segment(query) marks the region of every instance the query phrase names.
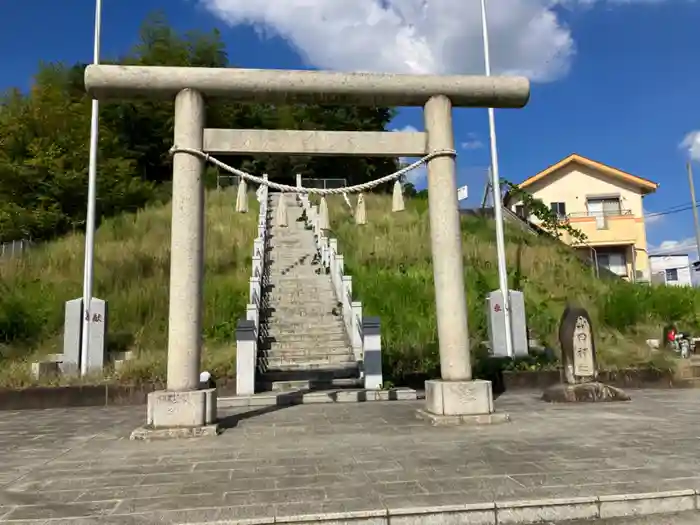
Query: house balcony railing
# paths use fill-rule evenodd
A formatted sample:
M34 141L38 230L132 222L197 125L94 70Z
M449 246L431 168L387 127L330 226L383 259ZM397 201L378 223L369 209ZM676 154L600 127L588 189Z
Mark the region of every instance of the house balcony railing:
M586 212L576 212L567 214L567 218L580 218L589 217L593 218L602 217L613 217L628 216L632 216L633 214L632 210L626 209L622 209L618 210L610 210L598 212L584 211Z
M596 228L598 230L605 230L609 229L609 219L621 217L632 217L633 215L632 211L628 209L620 209L618 210L608 210L596 212L587 211L583 212L575 212L567 215L566 220L581 218L590 218L595 220Z

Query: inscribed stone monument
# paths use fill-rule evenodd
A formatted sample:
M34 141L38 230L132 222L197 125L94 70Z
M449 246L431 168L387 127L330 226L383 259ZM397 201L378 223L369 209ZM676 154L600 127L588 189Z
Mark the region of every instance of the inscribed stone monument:
M549 388L543 393L543 400L551 402L589 402L612 401L625 401L631 399L625 392L617 388L598 382L597 359L593 326L589 314L584 308L567 306L564 311L560 321L559 334L563 372L563 383Z

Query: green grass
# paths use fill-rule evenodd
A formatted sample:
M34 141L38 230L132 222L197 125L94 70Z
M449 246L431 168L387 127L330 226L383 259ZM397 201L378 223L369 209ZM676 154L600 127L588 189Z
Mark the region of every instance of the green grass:
M591 270L559 243L507 228L507 255L510 286L524 292L529 327L542 342L556 349L559 320L568 301L586 307L592 317L600 363L604 368L642 367L673 368L674 363L667 354L650 351L645 342L646 338L660 338L663 325L672 320L691 330L697 330L700 292L689 288L656 287L595 279ZM437 375L439 364L427 200L419 199L408 201L406 212L392 214L390 198L370 195L366 198L368 225L356 226L350 212L340 198L328 198L333 232L345 257L346 270L353 278L353 295L362 301L365 315L381 316L386 371L397 382L410 373ZM484 299L488 292L498 288L497 261L493 221L465 216L462 220L464 266L472 355L484 355L480 343L487 339Z
M105 378L88 378L87 381L106 380L129 382L164 380L166 367L170 249L170 206L154 206L133 214L127 214L105 221L98 230L96 240L94 294L109 302L110 320L109 347L114 350L132 350L136 357L118 372L109 370ZM30 362L43 355L62 352L64 301L82 296L84 235L71 235L31 251L22 257L0 262L0 385L21 386L31 384ZM249 214L235 214L235 189L207 194L204 312L204 366L217 375L231 375L235 369L235 329L237 320L245 315L253 240L257 232L257 202L251 197Z
M648 350L644 339L660 337L662 326L673 319L683 328L697 332L700 295L695 289L665 288L598 280L571 252L552 242L507 229L507 252L511 286L524 291L529 327L544 342L556 349L559 318L568 300L587 308L592 317L601 365L606 368L639 367L672 368L673 362L665 354ZM367 195L368 225L357 227L341 197L328 198L333 230L353 281L354 296L363 302L365 315L381 316L386 376L396 384L411 374L437 375L439 367L427 204L423 199L408 200L406 212L391 214L391 197ZM142 382L164 380L166 365L170 236L170 206L153 206L135 214L127 214L104 222L97 233L95 295L109 301L112 350L132 350L136 357L119 371L108 370L105 376L88 378L82 381ZM84 237L74 234L35 249L23 257L0 262L0 386L23 386L31 384L30 363L42 355L61 352L65 301L82 295ZM207 193L204 341L204 367L220 377L230 375L235 371L235 325L245 312L253 241L256 231L257 202L251 197L249 214L234 213L235 189ZM474 218L462 219L465 270L472 355L480 356L479 344L486 339L484 296L498 286L493 222ZM78 381L64 377L51 383Z

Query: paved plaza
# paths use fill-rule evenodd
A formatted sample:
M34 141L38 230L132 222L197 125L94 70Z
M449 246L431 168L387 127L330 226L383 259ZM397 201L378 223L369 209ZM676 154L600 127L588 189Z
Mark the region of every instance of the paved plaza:
M438 507L473 510L472 523L492 523L493 508L511 502L568 498L580 507L604 501L607 496L676 491L674 500L658 500L672 510L695 501L694 491L700 489L700 391L631 391L632 403L554 406L539 401L534 392L511 392L496 400L497 410L509 412L512 422L491 426L430 427L414 415L421 402L385 402L350 404L322 404L230 410L223 415L226 430L220 437L186 441L130 442L129 433L144 421L145 407L111 408L83 408L36 411L0 412L0 523L105 524L188 523L286 523L337 516L336 525L355 515L363 523L464 523L468 521L423 518L410 522L411 509ZM528 522L515 512L510 522ZM571 517L582 517L580 508ZM509 522L505 514L499 523Z

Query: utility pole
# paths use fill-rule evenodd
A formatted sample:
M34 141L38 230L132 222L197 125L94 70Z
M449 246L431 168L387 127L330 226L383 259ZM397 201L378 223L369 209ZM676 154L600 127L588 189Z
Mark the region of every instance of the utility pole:
M82 377L88 373L88 347L90 340L91 315L90 310L93 296L94 266L94 243L96 223L96 198L98 145L99 137L99 103L97 99L92 99L92 106L89 150L88 197L86 219L83 294L82 330L80 356L80 373ZM100 56L100 49L102 13L102 0L96 0L95 7L93 64L99 64Z
M505 334L506 352L509 358L514 358L513 339L511 320L511 312L506 259L504 228L502 206L502 196L500 186L500 180L494 108L488 108L491 163L491 190L493 198L494 218L496 229L496 236L499 282L499 287L503 298L504 308ZM491 76L491 69L486 4L486 0L481 0L481 14L485 69L486 76Z
M700 220L698 214L697 202L695 196L693 176L691 161L687 161L687 171L689 183L692 205L694 220L694 225L696 241L696 247L698 254L698 258L700 261Z

